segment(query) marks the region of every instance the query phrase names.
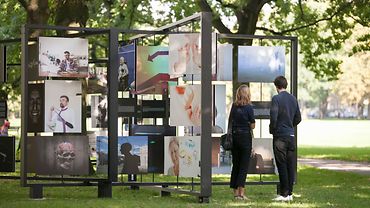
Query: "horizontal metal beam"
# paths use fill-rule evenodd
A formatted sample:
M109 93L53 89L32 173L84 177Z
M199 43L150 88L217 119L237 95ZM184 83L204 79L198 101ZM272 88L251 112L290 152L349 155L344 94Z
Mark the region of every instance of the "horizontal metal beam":
M296 40L297 38L298 37L288 36L272 36L256 35L238 34L218 34L218 37L222 39L272 39L289 40Z

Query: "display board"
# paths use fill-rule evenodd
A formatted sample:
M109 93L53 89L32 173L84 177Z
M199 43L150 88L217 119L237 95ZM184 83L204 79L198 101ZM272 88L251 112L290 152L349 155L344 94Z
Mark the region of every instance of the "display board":
M4 45L0 45L0 83L2 83L6 82L7 78L6 57L6 47Z
M1 136L0 137L0 172L14 172L15 170L15 137Z
M248 169L248 173L255 174L275 174L276 172L276 167L273 151L272 139L270 138L255 138L252 142L252 150Z
M164 100L142 100L141 103L142 108L141 115L144 118L165 118L166 116L166 101Z
M212 128L212 133L225 133L227 130L226 122L227 118L226 111L226 85L214 85L214 109L213 113L214 122L215 122Z
M119 70L118 68L119 73L119 77L118 77L120 85L119 87L119 91L123 90L124 91L128 90L130 88L134 88L135 72L135 57L136 59L135 48L136 50L135 44L129 44L127 45L121 46L118 51L119 61Z
M148 136L118 136L118 151L119 149L118 158L118 173L133 174L144 173L148 172ZM97 153L98 157L97 164L97 173L106 173L108 169L108 136L98 136L96 146L97 144Z
M119 98L118 101L118 116L121 117L132 117L137 115L137 99L135 98Z
M281 46L276 46L272 47L266 46L238 46L238 82L273 82L276 77L281 75L285 75L285 47Z
M49 80L45 80L45 97L48 99L45 99L45 132L70 133L81 133L81 119L82 100L81 95L82 91L81 86L81 81Z
M27 138L27 154L28 172L44 175L89 175L89 153L88 136L34 136Z
M252 103L254 114L255 119L269 119L270 117L270 112L271 102L269 101L252 101Z
M183 86L170 86L170 112L171 117L170 118L170 126L201 126L201 85L185 85Z
M200 177L200 154L201 156L200 147L200 136L187 136L183 137L169 136L165 136L164 150L165 154L164 172L165 175L172 175L184 177Z
M44 130L45 124L45 96L44 98L45 90L43 82L38 84L28 84L28 131L31 132L43 132Z
M80 38L71 38L49 37L39 37L39 76L60 77L88 77L88 40Z
M107 96L101 95L94 95L92 96L91 97L91 127L94 128L107 128L108 124L108 118L107 113L108 107Z
M217 80L220 81L232 81L232 77L233 57L233 45L231 44L220 44L218 45L217 46L218 49L217 54Z

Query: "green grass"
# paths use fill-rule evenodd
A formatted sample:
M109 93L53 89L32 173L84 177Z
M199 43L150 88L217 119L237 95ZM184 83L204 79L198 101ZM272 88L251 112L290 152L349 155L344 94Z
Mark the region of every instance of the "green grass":
M302 158L307 158L326 159L330 159L348 161L366 162L370 162L370 147L361 147L363 148L357 147L316 147L302 146L298 148L298 156Z
M173 194L169 197L160 197L158 191L145 189L135 190L129 190L125 187L113 187L113 198L109 199L97 199L97 187L72 187L44 188L44 200L32 200L28 198L28 188L20 188L19 181L7 180L0 180L0 207L12 208L13 207L36 207L34 208L51 207L55 208L62 207L126 207L243 207L247 206L252 207L296 207L300 208L313 207L368 207L370 199L370 189L369 176L360 175L349 173L321 170L305 166L299 168L298 179L298 183L295 187L295 193L302 197L296 197L293 203L282 203L272 202L271 200L275 195L276 187L271 185L259 186L246 186L247 194L251 198L252 202L242 202L233 200L231 190L226 186L212 186L213 194L210 204L198 204L196 198L193 196ZM215 178L215 180L228 181L228 175L222 175ZM263 176L264 181L277 180L277 176ZM258 177L249 177L250 180L258 180Z

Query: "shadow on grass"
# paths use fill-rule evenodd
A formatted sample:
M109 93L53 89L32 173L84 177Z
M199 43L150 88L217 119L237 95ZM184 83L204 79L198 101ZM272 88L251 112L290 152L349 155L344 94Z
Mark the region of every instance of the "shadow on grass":
M266 185L246 186L246 193L251 200L250 202L238 201L233 200L232 192L228 186L212 186L213 193L210 204L198 204L195 196L191 196L182 194L173 194L168 197L161 197L157 191L142 188L139 190L130 190L126 187L113 187L113 198L103 199L97 199L97 187L67 187L45 188L44 191L45 200L32 200L28 198L28 188L20 188L19 181L9 180L4 180L0 181L0 207L50 207L54 208L61 207L162 207L269 207L361 207L367 207L370 199L370 178L368 177L355 174L321 170L306 166L300 166L298 172L298 181L294 192L301 197L295 197L293 202L287 203L272 202L271 199L275 197L276 187L271 185ZM214 177L214 181L228 181L230 176L224 175L218 175ZM276 180L278 176L264 176L263 180L267 181ZM259 180L259 176L250 176L247 180ZM166 180L165 176L157 180Z

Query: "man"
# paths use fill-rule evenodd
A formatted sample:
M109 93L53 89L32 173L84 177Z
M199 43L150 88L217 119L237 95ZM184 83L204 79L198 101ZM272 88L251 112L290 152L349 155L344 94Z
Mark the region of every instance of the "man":
M75 64L72 58L70 58L70 53L69 51L65 51L64 54L64 58L66 58L62 60L60 64L60 72L65 72L74 71L76 66L75 65Z
M286 91L287 85L287 79L283 76L279 76L273 81L278 94L273 96L270 111L270 124L269 128L270 132L273 136L273 146L276 163L279 172L280 188L280 195L273 200L278 201L292 201L293 199L292 195L294 179L295 177L294 163L296 147L294 136L294 127L298 125L301 120L301 116L298 104L297 99Z
M65 95L61 95L63 96L60 96L60 109L55 109L54 106L51 106L50 110L48 127L54 132L64 132L62 133L70 132L74 127L74 111L68 107L69 101L69 97Z

